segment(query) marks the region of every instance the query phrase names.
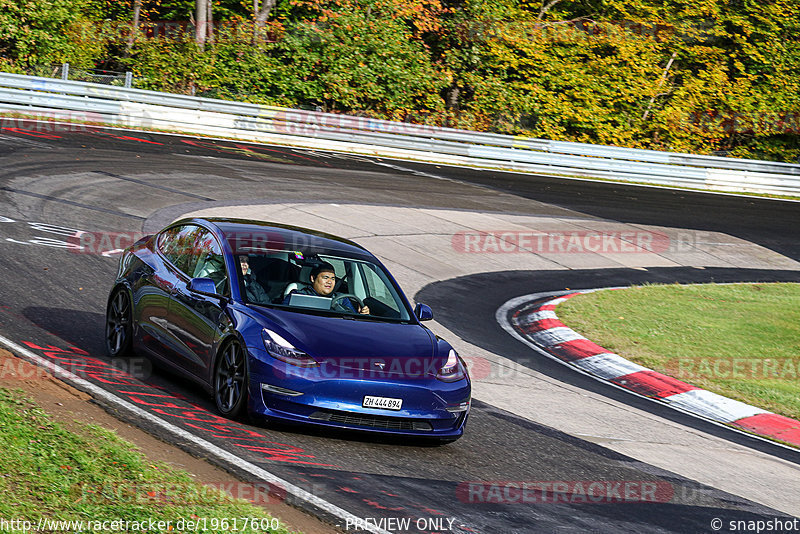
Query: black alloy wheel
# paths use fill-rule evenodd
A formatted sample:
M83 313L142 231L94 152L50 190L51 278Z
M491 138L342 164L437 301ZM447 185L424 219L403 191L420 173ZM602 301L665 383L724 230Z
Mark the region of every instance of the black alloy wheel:
M120 288L114 292L107 306L105 334L106 349L109 356L114 357L127 357L132 355L132 308L130 298L126 289Z
M213 380L214 384L214 397L218 411L226 417L235 418L242 414L247 401L247 375L245 355L242 345L235 340L226 344L222 352L217 359Z

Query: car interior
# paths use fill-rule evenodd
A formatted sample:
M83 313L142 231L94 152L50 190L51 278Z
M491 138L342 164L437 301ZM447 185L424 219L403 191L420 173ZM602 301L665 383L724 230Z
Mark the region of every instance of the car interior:
M337 295L353 294L359 297L365 305L369 306L370 315L391 318L401 318L402 316L395 298L386 290L386 284L375 275L370 276L365 273L371 269L360 266L362 262L329 256L316 256L304 257L301 253L290 251L272 251L268 252L248 255L251 272L267 294L269 302L262 304L283 305L286 296L296 290L311 286L310 275L314 267L324 262L332 264L335 268L337 279L334 291ZM382 290L382 294L378 295L376 290Z

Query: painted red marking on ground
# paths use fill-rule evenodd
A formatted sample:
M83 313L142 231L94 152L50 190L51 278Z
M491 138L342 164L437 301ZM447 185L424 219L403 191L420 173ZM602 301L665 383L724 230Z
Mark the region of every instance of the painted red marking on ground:
M263 436L236 423L211 413L199 406L170 394L162 393L122 390L115 393L125 395L131 402L146 407L152 412L181 419L184 425L210 434L214 437L238 441L257 441L260 445L234 443L232 444L254 452L264 453L268 460L272 460L327 467L339 467L332 464L308 461L300 458L315 458L304 450L298 447L266 440ZM145 388L151 388L155 386L139 383L127 373L110 366L108 362L90 357L76 357L88 352L76 347L70 347L70 351L49 345L44 347L29 341L23 341L29 348L40 351L57 363L68 367L74 374L76 366L78 372L102 382ZM174 401L182 401L190 406L182 406ZM179 413L170 413L168 409L177 410ZM119 380L134 380L133 384Z
M768 413L757 414L757 415L737 420L733 424L740 427L757 433L775 438L795 445L800 446L800 421L776 414Z
M93 131L89 133L96 135L100 135L110 137L115 139L124 140L128 140L157 145L165 145L162 143L148 140L132 136L118 135L107 132L101 131Z
M553 347L548 347L548 351L562 360L569 362L609 352L608 350L587 339L579 339L562 343Z
M51 134L18 128L6 127L1 128L4 130L13 132L38 138L49 139L49 140L62 139L62 137Z
M701 389L671 377L652 371L646 370L625 375L609 380L612 382L628 389L649 397L663 398L693 390Z
M336 465L310 461L299 459L302 458L315 458L310 454L303 454L305 451L299 448L286 445L299 453L292 450L264 447L236 443L235 445L246 449L252 452L262 453L266 455L268 460L279 461L289 463L321 466L326 467L338 467Z
M373 500L367 499L363 499L363 503L364 502L373 507L377 509L383 510L396 511L401 511L405 509L404 507L388 507L384 506L377 502Z
M565 325L558 319L547 318L520 325L519 328L525 333L530 334L553 328L564 327Z

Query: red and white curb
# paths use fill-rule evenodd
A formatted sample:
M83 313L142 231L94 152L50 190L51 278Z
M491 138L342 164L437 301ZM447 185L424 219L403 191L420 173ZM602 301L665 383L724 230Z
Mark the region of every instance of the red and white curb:
M499 324L511 335L545 355L588 375L634 393L666 404L680 411L800 447L800 422L702 389L629 361L585 338L562 323L558 318L555 311L556 306L570 298L596 290L549 293L527 295L510 300L497 310L496 317Z

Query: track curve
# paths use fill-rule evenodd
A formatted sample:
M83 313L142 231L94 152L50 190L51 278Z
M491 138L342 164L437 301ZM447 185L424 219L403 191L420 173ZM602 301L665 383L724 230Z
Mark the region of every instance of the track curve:
M1 132L0 147L4 165L0 180L2 257L0 332L38 354L80 371L87 379L163 419L168 420L362 518L452 519L452 523L415 525L409 532L468 532L699 532L708 531L711 518L750 520L787 516L746 498L714 488L553 428L544 418L521 417L513 402L503 408L477 399L466 437L450 447L433 448L387 440L363 440L350 435L327 436L290 429L235 424L215 418L210 401L199 391L137 359L122 368L105 358L102 343L103 308L116 265L113 255L76 254L63 244L76 232L147 232L184 213L213 209L260 209L268 217L315 217L332 221L321 207L333 203L363 206L367 224L386 223L386 229L359 238L383 259L392 249L374 250L397 229L397 218L441 216L454 226L485 212L584 224L605 224L608 220L724 232L758 245L750 251L766 260L750 273L728 258L729 267L702 270L680 267L577 269L561 258L543 255L536 260L556 270L483 275L484 266L463 255L455 257L470 274L456 280L433 282L418 269L399 264L401 285L436 307L438 323L466 342L507 358L517 350L477 319L500 295L574 287L601 278L607 286L614 278L674 281L682 276L799 278L792 262L800 258L797 235L772 235L770 225L740 222L737 231L723 229L724 223L665 221L670 194L647 190L647 201L630 215L623 206L602 209L574 201L589 189L601 192L604 186L534 177L494 179L495 175L249 144L98 129L39 137L35 132ZM511 495L486 502L490 488L506 489L519 482L566 483L572 492L577 482L623 481L666 485L671 491L652 502L553 502L521 503ZM769 214L775 227L796 218L797 206L745 199L757 220ZM710 196L695 204L716 205L732 218L736 202L730 196L718 201ZM409 211L383 221L387 211L423 208L437 212ZM573 382L574 387L607 397L609 392ZM510 219L496 218L479 224L514 224ZM449 231L434 227L430 233L447 240ZM480 483L476 494L463 493L471 482ZM159 430L143 419L136 422L157 434ZM652 214L656 205L662 206L662 220ZM536 183L544 183L542 197L537 196ZM797 476L787 461L779 466Z

